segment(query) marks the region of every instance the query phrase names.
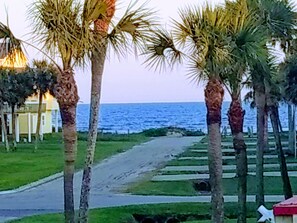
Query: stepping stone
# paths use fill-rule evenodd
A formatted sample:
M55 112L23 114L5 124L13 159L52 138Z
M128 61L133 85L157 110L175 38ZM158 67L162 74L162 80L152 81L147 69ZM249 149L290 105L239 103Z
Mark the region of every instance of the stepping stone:
M152 180L152 181L156 181L160 182L165 181L179 181L194 180L209 179L209 174L181 174L177 175L158 175L153 177ZM278 172L264 172L264 176L267 177L280 177L282 173ZM235 177L237 175L234 173L223 173L223 178L226 179L231 179ZM289 171L288 174L291 177L297 177L297 171ZM256 173L254 172L250 173L249 174L249 175L254 176L256 176Z
M208 166L206 165L202 166L168 166L162 169L160 170L164 172L177 171L208 171ZM223 165L223 170L236 170L236 165ZM268 168L279 167L279 164L264 164L264 168ZM287 167L296 167L297 169L297 163L287 163ZM256 164L249 164L248 167L250 169L254 169L256 168Z
M233 147L233 143L231 142L222 142L222 144L220 145L224 146ZM257 142L246 142L246 145L249 146L256 146L257 144ZM273 142L269 142L270 147L271 146L275 146L275 143ZM282 145L288 145L288 142L282 142Z
M178 175L158 175L153 177L152 180L153 181L183 181L188 180L203 179L207 179L209 178L209 174L180 174ZM236 174L234 173L224 173L223 176L223 178L228 179L234 178Z
M194 149L190 150L190 152L199 153L207 153L208 151L209 150L201 149ZM227 153L227 152L230 153L235 152L233 148L231 149L222 149L223 154L224 152ZM255 152L257 149L255 148L247 148L247 151ZM271 148L268 150L272 151L275 151L275 148ZM283 148L283 150L285 150L288 148Z
M208 157L181 157L179 158L177 159L179 160L208 160ZM276 155L264 155L264 158L267 159L273 159L279 157ZM235 156L222 156L222 159L225 160L230 160L235 159ZM256 155L248 155L247 158L250 159L255 159L256 157Z
M204 149L199 150L195 149L191 149L193 150L190 150L190 152L199 153L206 153L209 151Z
M281 173L279 172L264 172L264 176L269 177L281 177ZM297 171L288 171L289 178L290 177L297 177ZM248 174L251 175L256 176L256 173L254 172Z
M162 169L160 170L164 172L177 171L208 171L208 166L204 165L206 166L168 166ZM224 165L223 168L223 170L233 170L237 167L234 165Z

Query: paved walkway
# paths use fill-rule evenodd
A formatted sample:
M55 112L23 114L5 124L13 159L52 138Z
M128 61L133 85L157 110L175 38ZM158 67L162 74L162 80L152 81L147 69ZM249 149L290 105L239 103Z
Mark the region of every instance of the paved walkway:
M208 157L206 156L200 157L196 157L192 156L190 157L181 157L177 159L180 160L208 160ZM235 156L229 155L231 156L222 156L222 159L225 160L235 160ZM264 158L267 159L275 159L279 157L276 155L264 155ZM256 159L256 155L247 155L247 159Z
M160 170L164 172L177 171L181 172L190 171L203 171L207 172L209 168L207 167L209 166L206 165L202 166L167 166L164 168ZM223 170L236 170L236 165L223 165ZM279 168L279 164L275 163L277 164L264 164L264 168ZM297 163L287 163L287 167L297 167ZM249 164L248 167L250 169L256 169L256 164Z
M191 151L189 152L198 153L206 153L209 151L206 149L193 149L188 151ZM235 150L233 148L231 149L223 149L221 150L223 154L226 153L230 153L235 154ZM247 150L245 151L250 152L254 152L254 153L258 150L255 148L247 148ZM269 148L270 153L271 152L276 151L276 149L274 148ZM283 148L283 150L285 150L288 148Z
M127 204L147 203L172 202L177 200L174 198L146 197L138 196L116 195L115 193L119 188L123 188L126 184L136 181L144 174L160 167L168 161L172 159L177 155L183 152L185 149L201 139L201 137L161 137L140 145L136 146L132 149L120 154L114 156L106 160L94 167L92 180L91 203L92 208L98 207L117 206ZM13 217L20 217L35 214L57 212L63 210L63 179L59 178L50 182L31 188L25 190L21 192L4 194L0 195L0 219L4 220ZM75 202L76 208L78 204L82 174L82 171L75 174L74 182ZM186 201L186 198L178 198L182 201Z
M186 174L166 175L158 175L153 177L152 180L153 181L158 182L162 182L167 181L165 182L172 181L170 182L179 181L193 180L197 179L200 180L205 179L209 179L209 174L202 174L198 173L200 174ZM281 173L279 172L265 172L262 174L266 177L281 177ZM236 173L223 173L222 179L232 179L236 177ZM297 177L297 171L289 171L288 173L289 177ZM256 176L256 172L249 172L249 175L252 176Z

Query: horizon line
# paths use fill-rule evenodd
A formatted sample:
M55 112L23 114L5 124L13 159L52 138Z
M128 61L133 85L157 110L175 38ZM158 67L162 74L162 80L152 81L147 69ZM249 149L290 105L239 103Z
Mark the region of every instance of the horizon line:
M205 103L205 101L175 101L177 102L169 101L170 102L166 101L162 101L164 102L160 101L159 102L157 101L154 101L150 102L103 102L99 104L165 104L182 103ZM84 105L82 104L89 105L90 103L90 102L88 103L81 102L77 104L79 104ZM225 102L232 102L230 101L222 101Z

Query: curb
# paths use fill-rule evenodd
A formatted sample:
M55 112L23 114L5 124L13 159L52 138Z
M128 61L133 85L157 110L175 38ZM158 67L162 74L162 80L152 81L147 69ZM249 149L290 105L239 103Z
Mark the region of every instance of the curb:
M63 177L63 172L61 172L50 176L34 182L17 188L15 189L3 191L0 191L0 195L4 195L9 194L21 192L28 190L41 185L55 180L59 178Z

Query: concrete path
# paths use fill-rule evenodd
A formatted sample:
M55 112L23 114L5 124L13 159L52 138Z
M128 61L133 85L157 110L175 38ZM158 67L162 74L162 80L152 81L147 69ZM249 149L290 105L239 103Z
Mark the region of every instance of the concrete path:
M182 181L193 180L197 179L200 180L205 179L209 179L209 174L178 174L176 175L157 175L152 178L152 181L158 182L171 181ZM262 174L266 177L280 177L282 173L278 172L265 172ZM223 173L223 179L231 179L236 177L236 173ZM297 177L297 171L289 171L288 174L291 177ZM249 172L249 175L252 176L256 176L256 173L254 172Z
M233 143L231 142L222 142L222 144L220 145L228 147L233 147ZM246 146L256 146L257 144L256 140L255 142L245 142ZM275 145L274 140L273 142L269 142L269 146L274 147ZM282 145L285 146L283 145L288 145L288 141L282 141Z
M154 170L184 151L188 147L198 141L203 137L161 137L135 147L123 153L114 156L109 159L105 160L93 168L91 199L91 207L114 206L125 204L137 204L137 202L158 202L163 199L149 198L144 199L141 197L115 195L115 191L129 183L136 181L145 173ZM6 219L13 217L20 217L28 215L61 211L63 208L63 179L59 178L54 180L32 188L28 188L22 192L14 193L9 193L0 195L0 217ZM74 182L75 202L76 207L78 207L78 202L82 175L82 171L75 174ZM166 198L164 202L171 200Z
M193 149L188 151L191 151L189 152L200 153L206 153L209 151L206 149ZM233 148L231 149L222 149L222 153L235 153L235 152ZM247 148L247 152L255 152L258 150L255 148ZM269 148L269 151L276 151L276 149L274 148ZM283 150L287 150L285 149L283 148Z
M181 157L179 158L177 159L179 160L208 160L208 157ZM264 155L264 158L267 159L274 159L278 157L277 155ZM222 156L222 159L225 160L231 160L235 159L235 156ZM256 155L248 155L247 158L250 159L256 159Z
M165 168L161 169L161 171L166 172L176 171L180 172L189 171L208 171L208 166L206 165L202 166L166 166ZM223 165L223 170L236 170L236 165ZM264 168L279 168L279 164L264 164ZM287 167L296 167L296 171L297 169L297 163L287 163ZM249 164L248 167L250 169L256 169L256 164Z

